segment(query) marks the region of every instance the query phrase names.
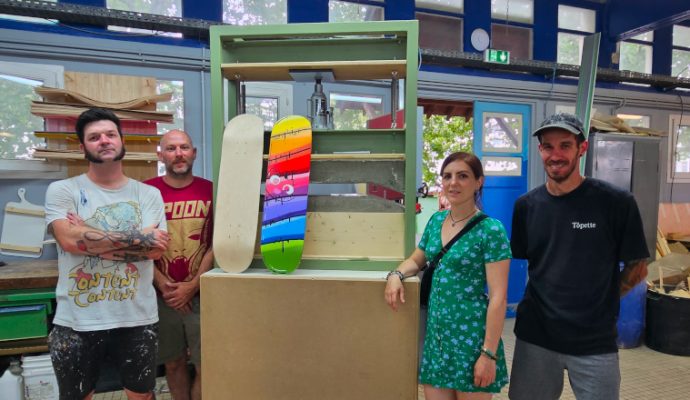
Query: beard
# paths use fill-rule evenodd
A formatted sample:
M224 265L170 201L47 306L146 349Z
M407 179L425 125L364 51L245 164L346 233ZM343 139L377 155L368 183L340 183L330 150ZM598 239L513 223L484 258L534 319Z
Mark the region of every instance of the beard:
M166 165L166 173L171 175L180 176L186 176L190 174L192 170L192 166L189 162L185 162L185 166L184 167L175 169L174 163L175 163L179 160L177 160L170 165Z
M104 160L97 155L92 153L85 149L84 153L85 159L90 162L100 164L104 162ZM113 158L113 161L119 161L123 159L126 153L125 146L123 145L120 152L117 156Z
M570 160L569 165L561 168L566 168L565 172L557 173L559 174L552 173L548 165L545 169L546 173L549 177L551 179L557 183L560 183L566 180L574 173L576 168L579 166L579 161L578 163L579 158L575 158L574 160ZM554 165L565 164L561 162L559 163L554 163L550 165Z

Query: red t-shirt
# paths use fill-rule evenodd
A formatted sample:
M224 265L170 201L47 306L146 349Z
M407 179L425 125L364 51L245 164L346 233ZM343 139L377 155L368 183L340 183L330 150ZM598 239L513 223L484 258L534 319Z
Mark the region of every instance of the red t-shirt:
M162 177L157 177L143 182L159 189L163 198L168 231L171 241L165 254L155 262L156 267L173 282L190 281L196 274L203 257L212 245L212 233L213 229L212 214L213 185L211 181L195 176L192 183L182 188L174 188L165 183Z

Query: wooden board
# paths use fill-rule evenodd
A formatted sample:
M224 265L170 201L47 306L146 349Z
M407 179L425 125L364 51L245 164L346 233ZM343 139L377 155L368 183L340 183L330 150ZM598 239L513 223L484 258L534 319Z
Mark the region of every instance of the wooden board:
M419 311L419 282L416 277L405 281L407 302L396 313L389 309L383 298L386 272L298 270L289 275L276 275L262 269L251 269L243 274L227 274L215 270L201 277L201 299L202 368L205 372L201 387L205 398L215 399L288 400L351 400L355 399L404 400L417 400L417 358Z
M370 213L308 212L307 216L304 249L302 255L302 259L328 259L357 260L367 259L372 260L401 260L405 258L403 237L400 233L404 231L404 213ZM260 248L258 239L254 254L257 258L261 253Z
M0 267L0 290L15 289L53 288L57 285L58 273L57 260L37 260L24 262L13 261L4 266Z
M265 267L276 273L291 273L297 268L300 262L304 246L311 152L312 133L309 121L301 116L288 116L280 120L274 125L271 136L265 185L261 233L261 252Z
M300 70L304 71L317 70L327 70L332 71L336 80L377 79L390 79L394 73L401 79L405 77L406 71L406 60L361 60L359 61L334 61L300 62L296 61L286 62L235 63L226 63L221 65L223 75L226 79L235 80L238 75L245 81L293 81L290 70Z
M31 204L25 197L26 191L23 187L18 189L17 194L20 202L8 202L5 206L2 233L0 240L0 253L8 255L39 258L42 253L46 228L45 219L45 213L43 205Z
M156 89L157 83L155 77L142 77L126 75L120 75L93 73L86 73L71 71L64 72L64 89L75 92L99 102L117 103L130 101L134 98L156 95ZM156 110L156 104L152 104L141 108L144 110Z
M44 101L55 103L78 104L97 107L102 107L114 109L127 109L131 110L140 109L151 109L151 105L155 105L160 102L167 102L171 100L172 96L172 92L156 95L151 95L143 96L122 102L107 102L96 100L77 92L64 89L45 87L38 87L34 89L36 93L43 97Z
M257 221L259 213L263 141L263 122L259 117L248 114L242 114L229 121L225 127L216 196L213 241L214 255L217 265L227 272L239 273L248 268L253 258L258 228Z

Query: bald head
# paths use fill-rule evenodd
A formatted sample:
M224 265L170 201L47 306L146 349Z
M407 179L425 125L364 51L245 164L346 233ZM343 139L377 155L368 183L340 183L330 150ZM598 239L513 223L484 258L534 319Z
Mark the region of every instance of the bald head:
M194 148L191 138L187 133L181 130L171 130L162 136L160 143L160 150L158 153L159 160L166 165L166 175L172 179L178 178L184 180L192 178L192 169L196 156L196 148Z

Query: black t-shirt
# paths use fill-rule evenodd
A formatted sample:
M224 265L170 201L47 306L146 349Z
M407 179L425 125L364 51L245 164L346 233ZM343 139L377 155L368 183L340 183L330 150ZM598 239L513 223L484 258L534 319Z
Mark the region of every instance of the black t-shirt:
M519 339L563 354L586 355L616 352L616 324L619 308L620 263L649 257L638 207L632 195L603 181L587 177L579 187L564 196L551 196L543 185L520 197L515 204L513 217L511 245L514 258L527 259L529 278L524 297L518 306L515 333Z

